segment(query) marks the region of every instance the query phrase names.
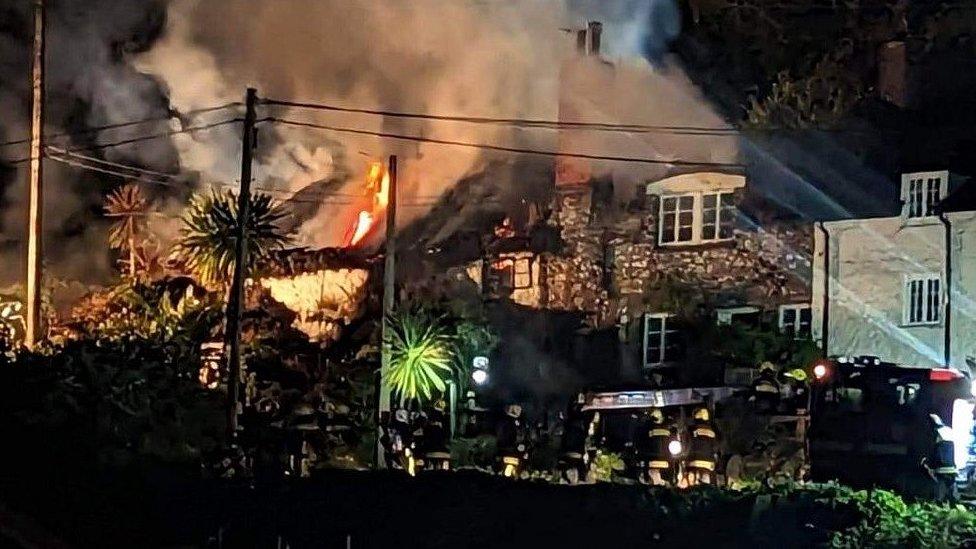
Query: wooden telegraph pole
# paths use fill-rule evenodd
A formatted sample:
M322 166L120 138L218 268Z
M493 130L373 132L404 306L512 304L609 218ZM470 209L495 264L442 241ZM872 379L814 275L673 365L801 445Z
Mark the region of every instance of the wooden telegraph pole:
M389 179L388 202L386 214L385 256L383 286L383 306L381 354L381 369L378 400L379 415L380 419L391 410L391 394L384 382L383 375L389 366L391 350L388 341L390 328L389 323L389 317L393 313L395 304L395 265L396 231L397 185L397 155L390 155L388 165ZM390 465L385 463L382 445L376 444L377 461L384 469Z
M43 204L42 183L42 157L43 147L42 136L44 120L44 40L45 20L43 0L34 0L34 35L33 39L31 85L32 89L31 112L31 136L29 154L29 205L28 210L26 284L27 311L25 345L33 349L42 338L41 301L42 258L41 241Z
M227 400L226 423L229 444L233 442L238 430L238 417L242 377L240 340L241 336L241 316L244 299L244 282L247 253L246 230L250 209L250 192L252 159L255 146L255 134L257 94L255 88L247 88L245 104L246 110L243 126L240 189L238 199L238 209L235 246L235 259L232 282L226 313L225 346L228 358Z

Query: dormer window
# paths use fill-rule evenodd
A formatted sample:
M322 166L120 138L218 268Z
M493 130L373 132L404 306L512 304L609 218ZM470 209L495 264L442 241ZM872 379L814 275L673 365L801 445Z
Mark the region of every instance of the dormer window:
M920 218L935 215L935 208L941 199L943 192L942 186L944 181L938 176L932 177L927 174L912 174L908 180L906 192L906 213L908 218Z
M733 236L733 229L736 212L732 192L697 192L678 195L666 195L661 197L659 217L659 245L697 244L730 240Z

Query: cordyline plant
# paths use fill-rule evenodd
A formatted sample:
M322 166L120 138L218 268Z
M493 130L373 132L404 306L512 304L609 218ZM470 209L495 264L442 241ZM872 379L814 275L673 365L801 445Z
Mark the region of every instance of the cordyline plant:
M106 198L105 209L106 216L114 219L109 231L109 244L111 248L118 250L127 256L125 263L131 280L135 280L137 276L137 266L140 261L138 254L139 249L144 247L148 234L148 217L151 205L149 201L145 198L136 184L130 183L115 190Z
M235 261L236 228L238 221L237 196L228 190L224 194L196 195L192 198L182 219L181 237L173 251L174 258L185 266L188 271L203 283L212 286L223 286L231 277ZM252 196L248 220L245 227L247 238L247 259L246 272L252 270L255 265L268 259L273 251L282 249L288 241L288 236L279 227L277 223L287 215L268 195L259 193Z
M434 317L422 311L415 310L402 312L389 318L389 332L385 342L390 345L390 359L383 372L384 383L400 401L401 407L412 400L421 404L444 392L454 372L456 350L453 336L444 324L442 317Z

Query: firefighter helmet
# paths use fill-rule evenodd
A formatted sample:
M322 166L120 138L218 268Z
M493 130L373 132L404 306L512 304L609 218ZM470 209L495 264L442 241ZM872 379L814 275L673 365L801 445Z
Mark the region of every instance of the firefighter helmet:
M695 410L693 416L694 420L706 421L710 421L710 415L708 409L704 407L700 407Z
M772 373L776 373L777 369L773 363L769 361L764 361L759 368L759 373L767 372Z
M436 410L442 412L446 409L446 402L442 399L438 399L440 400L435 401L433 405L434 410Z
M654 408L649 411L649 415L652 420L656 424L664 424L664 415L662 411L658 408Z
M514 405L509 405L506 409L506 414L513 418L517 418L521 415L522 411L521 406L512 404Z

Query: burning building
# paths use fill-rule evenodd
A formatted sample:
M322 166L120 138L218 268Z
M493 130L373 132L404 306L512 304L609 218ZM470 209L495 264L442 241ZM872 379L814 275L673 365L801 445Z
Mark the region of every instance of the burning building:
M371 264L368 259L344 249L323 249L319 250L293 249L278 253L275 258L262 268L256 282L260 289L295 315L292 327L302 332L312 341L327 344L339 339L344 328L358 319L364 314L368 299Z
M588 122L595 118L628 120L649 129L630 133L589 132L566 127L558 132L559 149L569 154L555 158L548 202L518 204L497 226L478 235L457 235L451 243L435 246L429 260L447 281L463 277L478 288L483 298L518 310L521 318L534 312L549 319L545 328L520 331L517 337L535 337L540 354L562 354L587 378L605 381L652 379L682 382L689 349L697 343L686 322L691 317L722 323L770 323L799 337L810 334L811 225L786 215L751 188L745 169L737 163L738 136L714 113L677 69L612 63L600 56L600 25L592 24L579 34L579 55L563 66L559 122ZM597 148L652 161L640 163L603 162L572 154ZM654 89L660 94L653 97L633 93L634 89ZM661 109L647 109L647 101L661 102Z

